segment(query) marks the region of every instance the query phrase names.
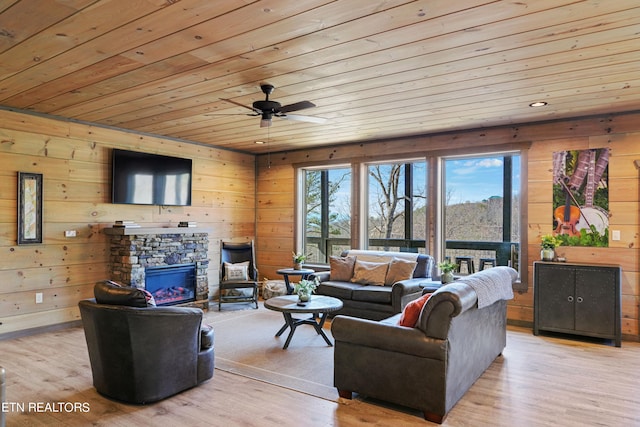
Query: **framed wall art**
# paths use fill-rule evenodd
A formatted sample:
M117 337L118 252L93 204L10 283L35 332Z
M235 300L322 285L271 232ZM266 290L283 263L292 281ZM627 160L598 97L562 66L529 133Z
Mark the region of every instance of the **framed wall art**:
M18 236L17 241L18 245L27 244L42 244L42 238L43 186L43 175L36 173L18 172Z
M553 206L554 234L567 246L587 246L608 247L609 228L609 191L608 178L609 148L566 151L553 153Z

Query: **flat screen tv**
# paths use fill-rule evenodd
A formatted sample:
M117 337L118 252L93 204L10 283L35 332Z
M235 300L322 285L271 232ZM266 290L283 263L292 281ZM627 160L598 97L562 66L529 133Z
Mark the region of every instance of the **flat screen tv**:
M112 151L112 203L119 204L160 205L173 206L191 206L192 169L192 160L188 159L116 149Z

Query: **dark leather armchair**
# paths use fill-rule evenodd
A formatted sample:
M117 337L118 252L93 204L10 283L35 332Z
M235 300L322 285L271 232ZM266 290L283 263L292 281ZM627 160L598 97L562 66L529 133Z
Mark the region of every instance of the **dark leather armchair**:
M199 308L178 307L145 307L146 302L141 290L128 287L117 288L107 282L95 286L96 299L79 301L79 306L87 344L95 388L100 394L124 402L142 404L160 400L200 384L213 376L214 362L213 329L209 326L201 325L203 313Z

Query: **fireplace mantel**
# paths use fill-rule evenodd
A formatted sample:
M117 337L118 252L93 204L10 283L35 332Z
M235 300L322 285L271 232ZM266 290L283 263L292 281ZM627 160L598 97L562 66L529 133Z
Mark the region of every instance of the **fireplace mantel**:
M109 235L113 235L117 236L122 235L146 235L171 234L210 233L211 230L207 228L197 227L113 227L111 228L105 228L104 232Z

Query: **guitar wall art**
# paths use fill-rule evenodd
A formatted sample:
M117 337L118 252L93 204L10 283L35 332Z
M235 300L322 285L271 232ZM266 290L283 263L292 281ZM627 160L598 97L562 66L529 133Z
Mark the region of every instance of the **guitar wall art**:
M553 219L554 235L560 239L565 246L590 246L607 247L609 231L609 211L608 178L609 148L564 151L553 153Z

